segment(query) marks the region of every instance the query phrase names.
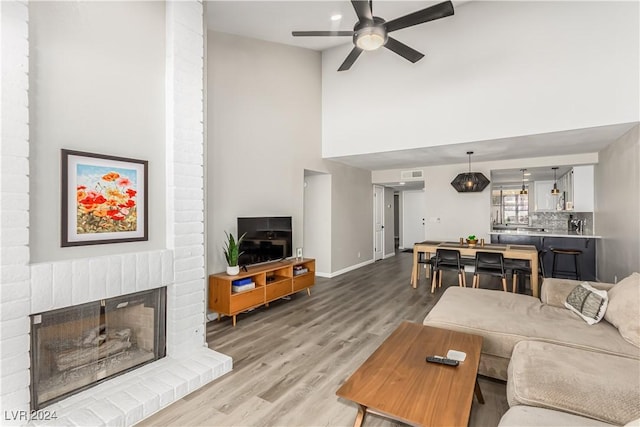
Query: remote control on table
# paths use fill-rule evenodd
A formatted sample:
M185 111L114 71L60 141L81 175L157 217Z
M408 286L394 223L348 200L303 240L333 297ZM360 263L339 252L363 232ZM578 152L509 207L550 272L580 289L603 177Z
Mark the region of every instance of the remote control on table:
M435 356L428 356L426 359L427 362L438 363L451 366L457 366L459 365L459 361L451 359L448 359L441 356L437 356L433 355Z

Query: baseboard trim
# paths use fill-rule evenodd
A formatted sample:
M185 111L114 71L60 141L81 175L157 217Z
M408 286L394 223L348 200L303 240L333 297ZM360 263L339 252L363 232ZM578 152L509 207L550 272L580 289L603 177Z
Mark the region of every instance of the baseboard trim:
M374 259L371 259L366 261L337 271L332 273L325 273L316 271L315 274L320 277L327 278L333 278L346 273L374 263Z
M386 259L394 256L397 254L394 252L392 253L391 253L383 255L383 259Z

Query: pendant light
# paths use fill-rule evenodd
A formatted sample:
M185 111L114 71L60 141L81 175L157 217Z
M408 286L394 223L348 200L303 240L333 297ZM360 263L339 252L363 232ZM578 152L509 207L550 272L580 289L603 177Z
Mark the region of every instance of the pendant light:
M490 181L480 172L471 172L471 155L475 152L469 151L466 153L469 157L469 172L458 174L450 184L459 192L482 192L486 188Z
M557 183L556 172L558 168L559 167L552 167L552 169L554 172L554 183L552 191L551 189L551 194L555 196L559 195L560 194L560 190L557 187Z
M524 195L528 195L528 189L526 189L525 184L525 173L527 169L521 169L522 173L522 188L519 193L519 194Z

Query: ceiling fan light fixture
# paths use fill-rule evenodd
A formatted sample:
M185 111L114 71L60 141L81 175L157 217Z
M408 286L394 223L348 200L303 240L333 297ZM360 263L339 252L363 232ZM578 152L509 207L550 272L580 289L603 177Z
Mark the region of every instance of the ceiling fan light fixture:
M369 27L365 27L359 30L354 34L355 42L356 46L361 49L366 51L370 51L378 49L383 46L387 40L387 36L385 31L383 28L375 26L371 26Z
M373 9L372 0L350 0L358 19L355 24L353 31L332 30L326 31L292 31L292 36L296 37L303 36L321 36L336 37L351 36L354 46L337 71L348 71L363 51L372 51L384 47L414 64L425 56L422 53L389 36L388 33L454 15L454 8L451 0L446 0L442 2L386 22L383 18L373 15ZM335 22L339 21L338 15L336 14L331 17Z

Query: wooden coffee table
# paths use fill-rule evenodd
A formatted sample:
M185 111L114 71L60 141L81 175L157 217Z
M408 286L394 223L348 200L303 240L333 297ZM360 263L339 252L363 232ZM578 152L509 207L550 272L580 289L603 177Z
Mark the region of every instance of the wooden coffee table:
M474 394L480 403L484 402L477 380L477 374L482 342L482 337L465 333L430 327L415 323L403 322L364 363L351 376L337 391L337 395L358 404L358 413L353 426L361 426L367 412L375 413L410 424L428 426L467 426ZM456 367L426 362L426 357L430 355L446 356L448 349L460 350L466 353L466 359Z

